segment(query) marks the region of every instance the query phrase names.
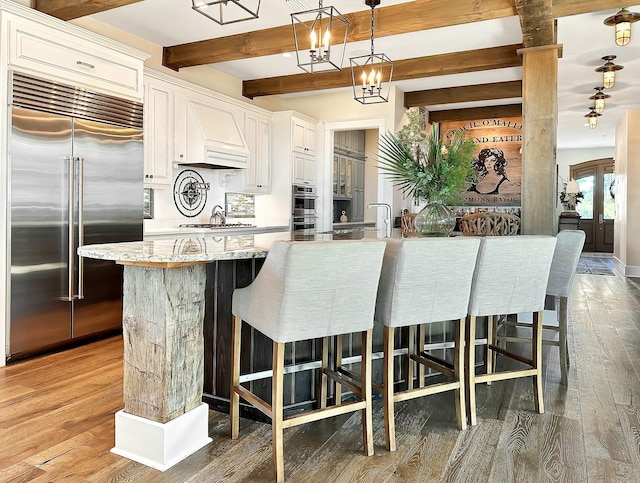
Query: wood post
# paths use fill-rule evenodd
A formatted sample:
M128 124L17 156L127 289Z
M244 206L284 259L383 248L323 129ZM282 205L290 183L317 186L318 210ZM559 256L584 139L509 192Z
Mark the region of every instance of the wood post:
M199 264L171 268L153 267L138 265L124 265L123 311L124 365L124 412L161 423L170 421L202 404L203 372L203 337L205 265Z
M557 232L556 211L556 160L558 112L557 105L557 66L562 46L556 45L526 48L517 51L523 56L523 87L522 91L523 103L522 186L522 220L521 233L526 234L553 235Z

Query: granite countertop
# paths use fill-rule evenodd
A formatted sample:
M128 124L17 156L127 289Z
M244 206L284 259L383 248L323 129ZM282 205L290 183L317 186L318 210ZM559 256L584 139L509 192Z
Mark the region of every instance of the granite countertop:
M83 257L115 261L124 264L173 264L196 263L224 260L259 258L265 258L272 243L277 240L312 241L327 241L341 239L379 239L385 236L379 230L342 230L338 232L319 233L314 235L299 235L286 231L266 233L226 235L219 234L204 236L197 234L176 236L172 238L152 238L141 241L88 245L78 247L78 254ZM400 237L399 231L394 230L393 238Z

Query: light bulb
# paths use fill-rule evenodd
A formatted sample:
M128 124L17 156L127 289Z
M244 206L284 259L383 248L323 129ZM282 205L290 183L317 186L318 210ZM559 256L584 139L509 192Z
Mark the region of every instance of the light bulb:
M615 84L615 71L611 70L608 70L603 72L603 84L605 88L612 88Z
M615 25L615 41L616 45L621 46L625 46L630 42L631 34L631 22L625 21L621 21Z
M588 120L589 128L593 129L597 127L597 116L593 115L591 116L589 116Z
M601 113L604 111L605 105L605 99L603 98L599 99L596 99L595 102L595 110L597 113Z
M330 39L330 32L328 28L327 28L325 33L323 39L324 50L326 51L329 49Z
M312 50L312 51L316 49L316 43L317 39L316 35L315 30L312 29L310 35L310 43L311 45L310 50Z

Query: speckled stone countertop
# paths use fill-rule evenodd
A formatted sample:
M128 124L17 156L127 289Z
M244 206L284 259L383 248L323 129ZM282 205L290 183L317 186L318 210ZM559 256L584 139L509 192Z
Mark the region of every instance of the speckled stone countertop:
M218 236L185 235L172 238L153 238L142 241L87 245L78 248L78 254L83 257L115 261L124 264L181 264L209 262L219 260L265 258L272 243L277 240L292 240L309 241L345 239L375 239L382 238L384 234L376 230L342 230L297 237L288 231L269 233ZM394 233L394 238L399 237L399 233Z
M152 264L157 263L194 263L221 260L256 258L265 257L271 244L276 240L289 240L291 236L290 232L219 236L184 236L172 238L147 239L143 241L85 245L78 248L78 254L83 257L107 260L112 260L122 263Z

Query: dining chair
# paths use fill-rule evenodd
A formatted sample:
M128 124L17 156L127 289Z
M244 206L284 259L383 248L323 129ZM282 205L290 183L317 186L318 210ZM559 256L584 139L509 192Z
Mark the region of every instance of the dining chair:
M383 386L373 385L383 395L386 444L389 451L396 450L394 411L396 402L448 391L455 391L456 420L459 429L466 429L464 374L464 329L473 275L481 239L459 237L455 238L412 238L400 240L388 240L385 252L376 304L375 321L383 325ZM455 320L453 363L439 359L424 350L424 324ZM409 326L407 389L399 392L394 389L394 339L396 329ZM424 385L424 367L431 368L446 376L448 381ZM414 362L419 365L418 387L414 388ZM418 351L414 351L416 326L420 327Z
M489 384L493 381L532 376L535 407L538 413L544 413L542 386L542 359L541 342L544 304L550 269L556 243L555 237L527 235L511 237L486 237L482 239L473 279L466 327L467 331L465 339L467 360L468 399L467 406L470 425L477 424L476 408L476 385L485 382ZM503 314L524 313L533 312L532 335L530 340L531 352L530 358L496 346L495 337L497 316ZM487 339L485 358L486 373L476 375L475 370L476 323L484 320L477 317L486 317ZM524 364L528 368L500 371L494 371L493 356L495 352Z
M367 456L373 455L371 366L373 317L385 243L377 240L289 242L274 241L259 274L249 286L235 290L232 299L232 355L230 417L232 439L237 439L239 431L239 401L240 397L271 418L274 472L277 482L284 481L283 429L354 411L361 411L364 451ZM321 339L322 343L318 409L285 418L283 408L283 383L285 344L310 339ZM243 320L273 341L272 402L266 402L240 384L241 325ZM328 369L328 340L330 336L362 332L362 358L360 376L348 371L348 375ZM327 376L349 388L358 400L327 407Z
M403 237L410 237L419 236L420 234L419 230L415 227L415 220L417 213L406 213L401 216L401 229Z
M509 236L519 234L520 226L520 218L516 215L508 213L494 212L481 212L479 213L465 215L461 218L459 224L460 230L464 236Z
M555 316L557 320L557 325L545 324L542 331L550 331L558 334L558 338L545 338L543 333L542 345L558 346L562 384L567 385L567 374L570 361L569 360L567 336L568 332L568 311L569 299L577 267L586 237L585 232L578 230L565 230L558 233L556 237L556 244L550 270L546 291L546 295L552 298L554 311L544 311L550 316ZM528 314L517 314L517 321L505 321L503 327L531 328L531 320ZM517 334L505 333L497 337L498 341L513 342L522 342L528 340Z

